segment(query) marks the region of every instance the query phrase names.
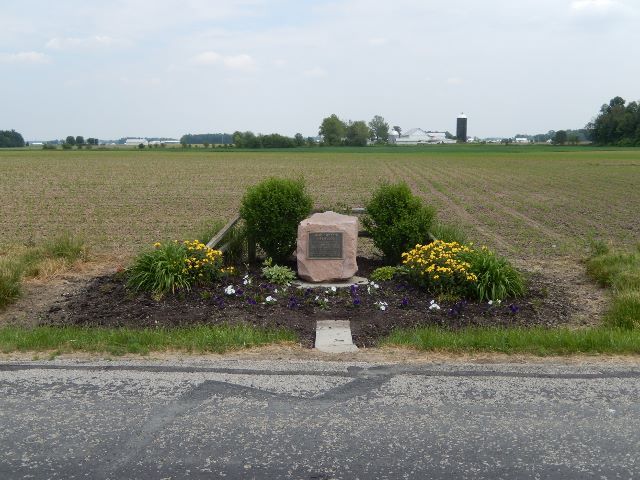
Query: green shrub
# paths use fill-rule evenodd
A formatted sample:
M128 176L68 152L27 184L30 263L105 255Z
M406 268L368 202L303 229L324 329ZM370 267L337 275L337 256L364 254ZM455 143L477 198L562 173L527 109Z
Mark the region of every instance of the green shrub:
M12 261L5 259L0 259L0 308L3 308L21 296L22 292L22 283L23 266L18 262Z
M400 262L402 253L407 251L416 245L429 243L430 239L429 232L435 217L435 211L432 207L423 205L422 200L418 197L413 195L406 183L384 184L380 186L366 206L366 214L363 218L363 224L372 237L375 246L381 250L388 262L396 264Z
M605 319L610 325L627 329L640 328L640 290L626 290L615 293L612 304L606 315Z
M432 226L430 232L434 239L441 240L448 243L452 242L456 242L460 244L467 244L467 238L466 234L458 225L446 224L436 221Z
M265 279L271 283L284 286L289 284L296 279L296 273L291 269L285 266L273 265L270 258L263 263L262 274Z
M399 271L398 267L390 266L385 266L376 269L371 273L370 277L372 281L378 282L389 281L393 279L393 278Z
M135 260L133 265L128 271L128 286L134 290L148 291L160 296L170 291L174 293L178 290L188 290L196 283L210 282L219 279L221 275L222 255L220 251L209 248L197 240L192 242L186 241L182 243L174 242L156 243L153 250L141 253Z
M473 273L477 278L470 288L470 293L477 299L481 301L495 300L502 300L512 297L521 297L525 292L525 283L521 274L504 258L497 255L486 247L479 249L475 249L465 253L461 256L470 264L469 271Z
M285 179L270 178L248 189L242 200L240 214L246 223L247 235L255 240L266 253L277 262L283 262L289 257L296 247L298 224L312 212L312 198L307 194L302 180L297 181Z

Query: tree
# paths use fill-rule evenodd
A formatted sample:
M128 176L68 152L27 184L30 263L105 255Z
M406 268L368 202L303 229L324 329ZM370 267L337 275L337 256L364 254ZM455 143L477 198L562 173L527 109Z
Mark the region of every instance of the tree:
M576 145L579 143L580 139L579 135L577 133L573 132L567 134L567 139L568 143L572 145Z
M22 135L14 130L0 130L0 148L24 147L25 143Z
M85 144L85 141L83 136L76 136L75 141L76 145L80 146Z
M204 149L205 148L207 148L211 145L207 142L203 142Z
M296 133L294 137L295 146L300 147L305 145L305 139L301 133Z
M333 114L328 117L324 118L319 129L319 134L323 136L323 143L332 146L341 145L346 133L346 124L334 114Z
M567 132L564 130L560 130L556 132L553 141L554 145L555 144L563 145L567 143Z
M393 130L397 131L400 136L402 131L402 130L400 126L393 126Z
M372 133L372 139L377 143L387 143L389 134L389 125L382 116L375 115L368 125Z
M640 105L636 102L631 102L625 105L625 100L620 96L612 98L609 103L602 105L598 116L586 126L588 136L594 143L602 145L608 145L631 146L635 145L640 146Z
M67 144L73 146L76 144L76 138L73 136L67 136L65 142Z
M366 146L367 142L371 135L371 131L367 125L364 121L356 121L354 122L350 122L346 130L346 144L349 146Z

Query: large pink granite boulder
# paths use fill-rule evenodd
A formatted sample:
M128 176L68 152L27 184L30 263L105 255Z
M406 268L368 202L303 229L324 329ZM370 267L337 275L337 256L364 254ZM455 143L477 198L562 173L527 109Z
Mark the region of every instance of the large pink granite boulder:
M298 276L306 281L315 282L323 282L350 279L358 270L357 261L358 219L353 216L344 215L330 211L322 213L317 213L299 223L296 252Z

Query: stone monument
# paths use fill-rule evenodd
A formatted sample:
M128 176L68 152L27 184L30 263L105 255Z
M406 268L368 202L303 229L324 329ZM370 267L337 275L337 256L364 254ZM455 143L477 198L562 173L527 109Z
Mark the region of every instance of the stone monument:
M323 282L347 280L353 276L358 270L357 261L358 219L353 216L344 215L329 211L322 213L317 213L302 221L298 226L297 247L296 251L298 276L304 280L312 282Z

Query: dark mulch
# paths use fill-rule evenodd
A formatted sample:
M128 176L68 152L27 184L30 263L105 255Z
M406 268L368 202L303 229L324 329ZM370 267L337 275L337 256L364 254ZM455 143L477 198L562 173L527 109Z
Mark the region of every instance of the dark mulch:
M394 281L381 283L378 289L361 286L356 289L340 289L335 293L321 289L307 290L290 287L285 291L280 287L268 284L259 277L259 268L251 270L252 284L244 286L242 276L228 279L221 286L197 287L190 291L155 299L149 294L132 292L127 289L122 274L97 277L78 293L52 306L42 323L52 325L70 325L108 327L170 327L175 326L229 324L248 324L260 327L285 327L297 332L303 345L312 348L315 335L315 321L321 319L350 319L355 343L361 347L375 346L377 340L397 328L435 325L454 328L471 326L556 326L567 323L572 310L561 288L546 281L540 275L531 275L528 280L529 292L525 298L510 300L499 305L474 302L439 302L440 310L429 310L433 296L415 289L402 282ZM366 276L381 264L373 259L359 258L360 275ZM233 284L236 294L226 295L223 288ZM269 294L278 300L271 304L262 303ZM387 302L386 308L383 312L375 302ZM321 304L325 297L329 302Z

